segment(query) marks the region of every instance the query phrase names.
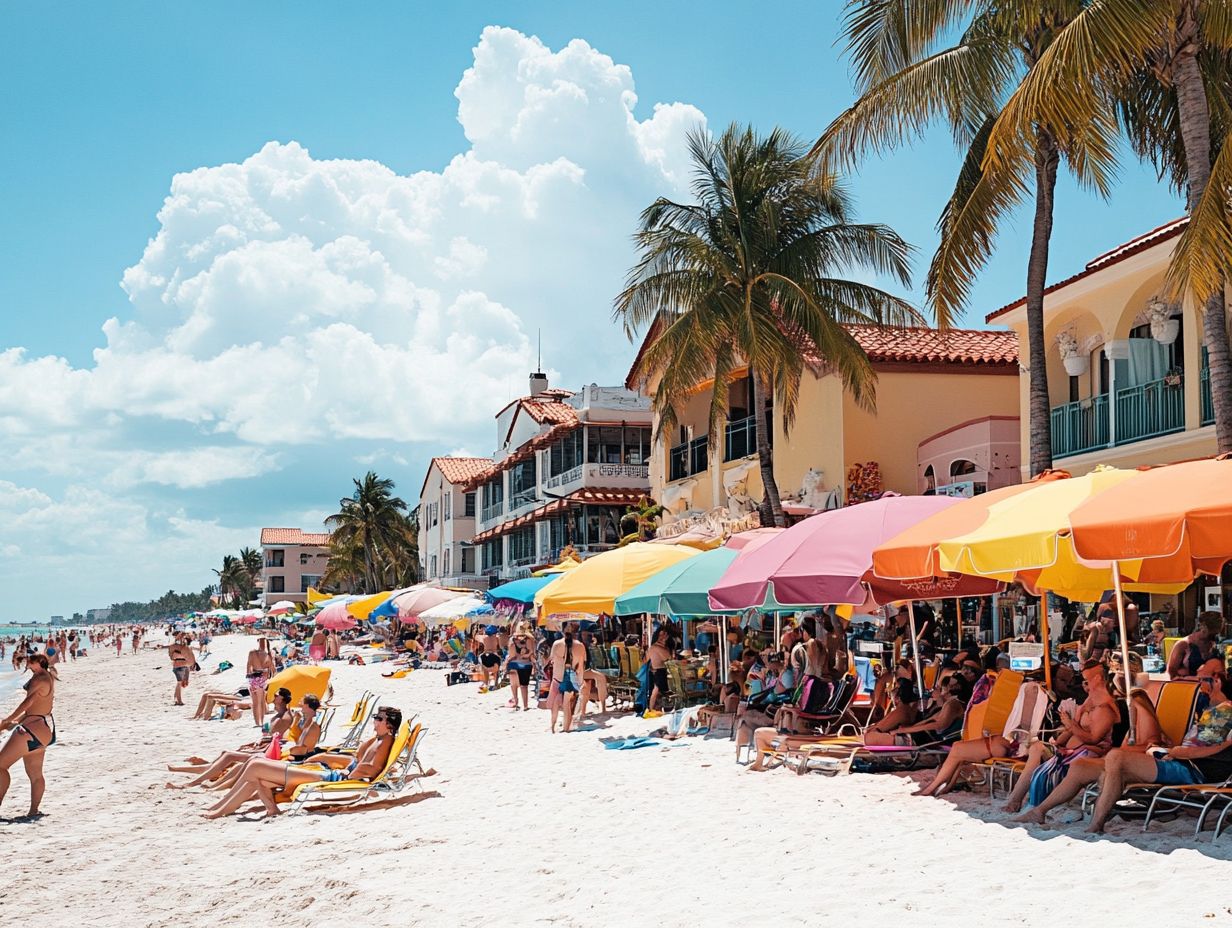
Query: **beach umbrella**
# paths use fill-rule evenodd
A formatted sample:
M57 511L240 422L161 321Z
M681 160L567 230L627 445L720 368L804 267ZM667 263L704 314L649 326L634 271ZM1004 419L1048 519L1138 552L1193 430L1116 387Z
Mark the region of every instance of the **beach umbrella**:
M504 614L521 614L533 609L535 596L540 590L557 580L561 574L557 573L526 578L499 585L486 591L485 596L488 602L492 604L497 612Z
M267 614L270 616L277 616L286 614L295 611L297 605L291 601L283 600L275 603L268 609Z
M394 600L403 594L426 587L427 583L421 583L389 592L384 600L371 610L368 616L371 619L385 617L394 617L398 615Z
M392 591L384 591L378 593L354 598L346 604L347 613L358 619L368 619L373 611L392 597Z
M721 547L699 553L696 557L684 559L661 570L615 599L614 614L619 616L643 613L686 616L712 614L708 598L709 591L739 554L735 548Z
M459 619L468 618L472 611L486 605L483 599L478 594L464 595L443 601L421 612L417 618L427 626L434 627L440 624L452 623Z
M334 602L322 608L315 617L315 624L319 627L331 630L342 630L353 629L358 625L357 621L348 611L346 602Z
M582 564L562 575L556 583L544 587L535 595L535 603L540 609L541 620L549 616L567 613L612 614L616 598L665 567L700 554L695 548L635 542L587 558Z
M262 614L258 612L242 612L232 617L232 622L236 624L255 624L263 618Z
M437 587L424 587L413 589L394 597L392 603L399 617L404 619L415 618L428 609L450 600L462 597L468 594Z
M841 604L866 607L872 602L883 604L900 600L988 595L1001 589L996 582L956 575L913 578L908 581L884 580L872 574L872 552L878 545L927 517L959 502L951 497L885 495L879 499L810 516L736 559L709 594L711 608L737 612L749 608L801 608Z
M558 564L542 568L532 574L532 577L550 576L566 572L580 566L583 562L571 557L565 557Z
M280 687L286 687L291 693L291 706L299 705L305 695L311 694L323 700L329 684L331 670L325 667L308 665L293 665L275 674L266 685L266 699L270 703Z

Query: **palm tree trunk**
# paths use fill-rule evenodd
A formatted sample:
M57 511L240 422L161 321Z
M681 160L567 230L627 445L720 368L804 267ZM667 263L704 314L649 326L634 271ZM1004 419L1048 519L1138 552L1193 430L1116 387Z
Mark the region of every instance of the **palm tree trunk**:
M1059 156L1055 139L1049 131L1041 128L1037 132L1037 143L1035 156L1036 190L1033 230L1026 281L1026 305L1029 352L1029 386L1030 472L1032 477L1052 467L1052 451L1050 415L1051 411L1047 375L1047 354L1045 341L1043 300L1046 283Z
M786 527L786 522L774 473L772 448L770 440L770 431L773 427L773 423L763 381L756 371L752 371L753 405L756 417L755 435L764 495L760 508L763 525ZM716 457L711 466L720 466L721 455Z
M1187 210L1192 215L1208 185L1211 170L1209 106L1201 73L1197 61L1197 42L1191 41L1183 44L1173 62L1172 77L1177 96L1181 133L1185 151L1188 174ZM1224 293L1217 292L1207 297L1203 311L1203 329L1209 364L1211 396L1215 420L1218 453L1232 452L1232 355L1226 322Z

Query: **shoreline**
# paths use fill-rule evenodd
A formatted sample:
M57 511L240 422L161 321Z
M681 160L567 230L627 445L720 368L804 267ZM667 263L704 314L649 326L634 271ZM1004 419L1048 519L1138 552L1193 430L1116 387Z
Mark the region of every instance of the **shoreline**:
M355 813L202 820L206 792L165 790L167 763L236 746L253 734L250 723L188 721L203 687L238 688L249 639L233 635L215 638L206 671L225 658L237 666L221 675L194 674L184 708L171 707L172 680L164 650L98 655L65 667L57 690L56 715L61 741L47 753L46 819L30 824L0 823L0 837L12 851L11 879L0 910L60 925L80 920L102 928L212 924L269 925L271 911L354 923L432 925L619 925L650 916L659 925L761 925L800 913L825 924L869 918L900 927L974 916L971 888L993 896L977 917L986 925L1037 923L1064 910L1067 925L1094 926L1114 917L1124 890L1132 892L1136 923L1232 925L1232 915L1213 889L1211 862L1232 860L1232 842L1192 838L1192 822L1183 818L1143 835L1140 823L1114 823L1108 839L1088 839L1075 828L1052 831L1006 826L985 797L962 793L954 801L911 798L913 779L889 774L799 777L780 771L756 775L733 763L734 747L724 736L632 751L603 751L600 736L645 734L663 723L626 714L603 717L595 730L549 735L547 712L512 712L504 689L481 696L473 685L445 686L443 670L419 670L398 681L380 677L381 665L330 665L340 717L366 687L428 726L421 754L426 795ZM19 763L0 815L24 812L28 786Z

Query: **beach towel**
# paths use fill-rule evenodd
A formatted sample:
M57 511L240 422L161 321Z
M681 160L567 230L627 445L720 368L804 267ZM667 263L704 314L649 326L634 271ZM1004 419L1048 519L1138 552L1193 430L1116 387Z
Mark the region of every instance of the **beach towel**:
M649 704L651 689L651 681L648 663L643 663L635 675L639 684L634 703L634 711L640 715L644 713Z
M1068 768L1074 761L1084 757L1097 757L1102 755L1085 746L1069 753L1058 754L1041 764L1032 775L1028 796L1029 806L1038 806L1057 787L1067 774Z

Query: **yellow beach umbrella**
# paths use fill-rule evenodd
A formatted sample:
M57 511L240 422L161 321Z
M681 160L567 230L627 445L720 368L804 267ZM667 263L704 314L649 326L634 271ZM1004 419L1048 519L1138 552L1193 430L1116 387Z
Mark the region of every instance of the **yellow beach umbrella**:
M614 614L616 598L661 570L684 559L696 556L701 552L689 547L636 542L588 558L578 566L561 575L559 579L538 591L535 596L541 623L549 616L571 613L598 614Z
M940 540L937 545L938 565L942 570L970 575L983 576L1010 582L1017 580L1035 592L1051 591L1075 600L1096 601L1112 585L1111 562L1081 560L1071 544L1069 515L1073 510L1102 491L1139 477L1139 472L1103 467L1081 477L1047 482L1005 498L989 507L985 523L967 533ZM1119 571L1127 589L1140 592L1175 593L1185 588L1193 578L1165 563L1146 564L1141 560L1122 560Z
M564 557L558 564L543 568L532 573L532 576L537 577L563 573L574 569L580 566L583 562L571 557Z
M309 587L306 593L307 604L311 607L317 603L333 598L335 594L322 593L314 588Z
M346 603L346 609L349 614L358 619L367 619L373 610L390 598L393 592L388 590Z

